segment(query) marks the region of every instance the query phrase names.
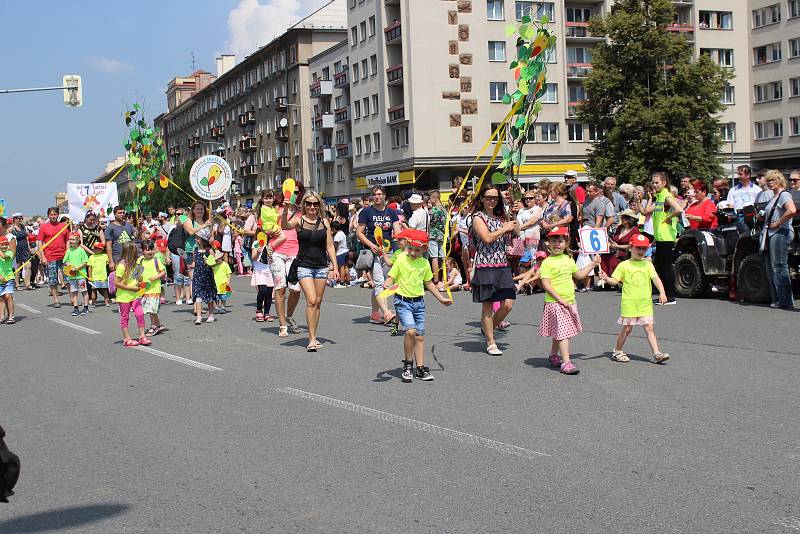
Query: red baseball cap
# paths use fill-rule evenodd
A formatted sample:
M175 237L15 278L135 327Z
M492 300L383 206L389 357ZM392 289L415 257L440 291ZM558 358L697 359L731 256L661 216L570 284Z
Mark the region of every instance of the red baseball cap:
M0 236L0 244L9 244L9 242L8 238L4 236Z
M221 249L221 243L217 240L215 240L211 243L213 248L217 249Z
M159 251L165 251L167 248L167 240L163 239L160 239L155 242L155 244Z
M421 230L411 229L407 229L403 231L407 233L405 237L409 243L414 246L422 246L428 243L429 239L428 234Z
M94 243L93 248L100 251L104 250L105 247L103 243L99 241L98 241Z
M555 236L569 237L569 229L564 226L558 226L550 230L547 236L549 238Z
M651 243L647 236L642 234L638 234L632 238L630 243L632 247L638 247L645 248L649 247Z

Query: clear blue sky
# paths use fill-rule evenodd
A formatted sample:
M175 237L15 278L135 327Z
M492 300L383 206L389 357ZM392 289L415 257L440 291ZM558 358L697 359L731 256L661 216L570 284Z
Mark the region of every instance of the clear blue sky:
M0 69L0 89L61 85L62 74L82 75L84 106L74 109L65 107L61 91L0 95L0 169L0 197L6 200L7 212L43 213L54 201L55 192L63 191L67 182L88 183L104 171L104 164L125 153L122 144L126 131L121 115L127 106L140 101L149 120L166 110L165 86L173 77L191 74L191 52L195 55L196 67L215 73L214 58L218 53L249 49L274 37L272 32L325 3L321 0L225 0L142 0L135 2L90 0L81 2L22 0L0 0L0 20L4 20L4 49Z

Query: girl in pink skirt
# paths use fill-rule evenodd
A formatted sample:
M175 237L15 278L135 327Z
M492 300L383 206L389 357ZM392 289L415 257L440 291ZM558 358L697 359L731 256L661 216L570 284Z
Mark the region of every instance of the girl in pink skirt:
M552 338L549 360L551 365L560 368L561 373L573 375L580 372L570 360L569 340L582 331L582 327L575 298L575 281L583 280L601 263L598 255L586 266L579 271L574 259L564 253L569 237L569 229L563 226L554 228L548 233L547 244L550 254L542 263L540 268L541 284L546 293L544 307L539 330L539 336Z

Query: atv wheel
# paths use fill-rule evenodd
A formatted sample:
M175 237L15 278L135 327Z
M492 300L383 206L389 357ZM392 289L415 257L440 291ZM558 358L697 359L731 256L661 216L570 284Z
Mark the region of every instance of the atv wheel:
M673 267L675 279L675 283L677 296L684 298L693 298L701 295L706 288L707 282L699 258L693 254L686 252L677 257Z
M771 299L771 295L767 275L764 269L762 261L758 254L754 253L747 256L739 265L737 276L737 281L738 295L742 300L753 303L768 303Z

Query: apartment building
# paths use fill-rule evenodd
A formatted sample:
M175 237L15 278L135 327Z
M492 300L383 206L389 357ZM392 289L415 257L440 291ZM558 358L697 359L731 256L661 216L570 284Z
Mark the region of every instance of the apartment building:
M346 0L333 0L289 28L285 32L233 67L219 61L217 78L156 119L156 124L164 130L170 171L191 163L201 156L213 153L225 158L234 172L233 201L244 205L251 204L265 188L277 189L285 178L291 177L307 186L312 185L315 158L312 131L313 115L308 88L310 84L309 59L339 43L346 37Z
M309 90L312 103L314 146L313 186L327 198L332 200L351 195L354 190L354 177L352 173L352 150L351 109L349 75L349 48L346 39L325 51L309 59L309 70L311 74L311 83Z

